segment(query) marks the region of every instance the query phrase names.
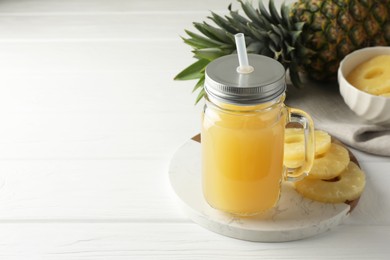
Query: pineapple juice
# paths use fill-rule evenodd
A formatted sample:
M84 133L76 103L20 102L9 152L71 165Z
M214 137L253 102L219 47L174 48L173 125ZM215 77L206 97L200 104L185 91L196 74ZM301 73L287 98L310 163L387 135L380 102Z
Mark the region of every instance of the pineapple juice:
M273 104L268 103L245 108L238 106L223 104L223 108L209 105L203 115L202 131L201 135L202 141L203 171L203 190L205 198L211 206L220 210L241 215L252 215L273 207L279 199L281 182L284 175L283 163L284 135L287 111L283 104L284 96Z

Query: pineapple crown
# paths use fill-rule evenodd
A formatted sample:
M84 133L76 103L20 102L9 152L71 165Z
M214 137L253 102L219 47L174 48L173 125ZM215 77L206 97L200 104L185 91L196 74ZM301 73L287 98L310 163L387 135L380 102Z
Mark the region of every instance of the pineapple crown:
M183 80L198 79L193 91L200 90L195 103L199 102L205 94L203 87L205 79L205 69L208 63L217 58L226 55L236 52L234 35L238 33L244 33L248 52L264 55L275 59L282 63L284 67L289 69L291 82L297 87L301 87L301 82L299 76L299 65L296 61L305 62L311 54L311 50L304 47L301 43L301 33L305 24L304 22L292 22L290 15L290 7L283 2L279 13L276 8L273 0L269 1L268 11L262 1L258 1L258 8L256 9L247 1L238 0L246 17L239 14L237 10L232 10L231 3L228 7L230 14L223 17L213 12L208 18L214 22L215 26L211 25L206 22L201 23L193 22L194 26L201 34L195 33L185 29L188 38L182 37L183 41L193 48L194 58L198 60L179 73L174 79L177 80Z

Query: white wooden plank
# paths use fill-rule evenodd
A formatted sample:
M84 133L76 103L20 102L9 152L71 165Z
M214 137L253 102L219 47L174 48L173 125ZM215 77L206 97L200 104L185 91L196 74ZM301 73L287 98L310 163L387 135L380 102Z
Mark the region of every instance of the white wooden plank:
M239 8L237 1L216 0L210 1L188 1L166 0L161 4L156 1L151 0L147 1L119 0L112 0L108 1L102 0L69 0L65 1L57 0L52 1L42 0L20 0L16 1L10 0L2 0L0 6L0 11L6 13L69 13L67 12L76 13L119 12L131 12L135 11L144 12L194 12L208 10L226 10L228 5L232 3L235 9ZM275 0L276 6L280 6L282 0ZM285 0L286 3L291 3L296 0Z
M79 73L75 72L53 73L24 73L9 75L3 75L0 79L0 112L4 113L39 114L61 114L65 113L74 114L99 114L122 113L135 114L142 117L142 112L152 113L175 112L180 116L182 112L189 113L197 107L192 106L195 96L191 92L193 82L173 82L174 70L163 70L161 71L140 71L118 72L85 72ZM140 83L134 81L135 77L143 78ZM176 102L166 102L174 99ZM134 110L134 105L139 108Z
M188 223L101 223L17 223L0 223L2 230L0 234L0 258L9 260L20 259L200 259L205 257L215 259L367 259L387 259L390 252L388 241L390 237L390 228L386 226L342 226L316 237L288 243L256 243L237 240L221 236L208 231L194 224Z
M390 182L389 171L390 167L390 163L388 162L365 162L361 164L362 168L366 174L366 188L359 201L358 205L346 221L346 223L361 224L386 225L390 225L390 201L384 198L390 197L390 192L388 186Z
M132 222L169 221L190 222L179 208L170 186L167 173L168 159L154 159L109 160L104 158L97 160L22 160L0 161L0 222L7 222L28 220L39 221L82 221L86 222L107 221L128 221Z
M204 12L198 13L131 13L126 13L90 15L76 15L72 14L64 15L48 15L44 14L36 15L30 15L26 14L20 15L0 15L0 41L14 42L15 41L68 41L135 41L167 39L179 38L179 35L185 35L184 29L196 30L192 25L193 21L201 22L206 19L212 23L207 17L211 14L206 7ZM155 24L151 25L150 21L155 21ZM221 13L223 16L226 12Z
M4 86L0 91L0 115L2 119L2 126L0 130L0 142L2 146L0 150L0 157L4 159L29 158L33 159L52 158L118 158L157 156L172 154L179 145L199 132L200 126L200 112L201 106L193 107L194 98L189 89L172 82L171 74L163 72L151 77L148 72L128 73L105 73L95 74L91 73L38 74L25 74L21 77L17 75L0 78L0 84ZM143 75L146 85L134 84L134 77ZM173 85L168 88L163 86Z
M203 7L202 12L194 12L190 6L181 4L181 8L187 8L190 12L155 12L152 7L143 12L123 12L127 7L123 7L117 12L89 13L78 13L74 11L67 13L58 12L54 13L28 13L30 12L19 13L7 12L7 4L15 3L15 1L0 4L0 41L83 41L87 40L102 41L138 41L146 39L152 40L177 38L180 35L185 35L184 29L196 30L192 25L193 21L201 22L206 20L210 23L214 23L206 17L210 15L210 9L218 13L224 15L228 13L227 8L222 11L216 10L207 5L202 4ZM35 1L24 2L24 6L17 0L19 9L33 10L34 8L28 6ZM135 5L145 2L147 6L151 5L151 1L119 1L126 4ZM57 5L63 3L56 1L41 1L45 4L33 5L40 7L50 6L52 4ZM107 6L115 6L115 3L105 1L99 3L112 3ZM72 5L72 1L65 4L68 8ZM83 3L75 2L76 5L83 6ZM134 6L135 11L142 7ZM96 7L98 3L90 1Z
M188 115L184 114L178 114L168 117L164 114L158 113L149 114L143 116L120 114L122 115L107 114L77 115L67 114L31 115L19 115L11 114L2 122L6 124L0 131L0 141L2 148L0 152L1 159L56 159L60 158L75 159L79 158L88 159L109 158L113 159L122 158L137 158L156 157L161 158L164 154L171 153L183 142L195 135L199 131L195 131L198 127L197 120L191 118L177 122ZM179 128L180 132L174 132ZM181 126L186 123L190 125Z
M166 0L161 3L154 1L112 0L108 1L102 0L69 0L65 1L57 0L52 1L42 0L20 0L16 1L10 0L2 0L0 4L0 12L9 13L70 13L85 13L108 12L130 12L134 11L153 12L192 12L208 10L226 10L231 1L222 0L204 1L188 1ZM233 2L237 7L239 5L233 1Z
M3 158L56 158L60 157L83 158L119 157L156 155L160 152L173 151L176 147L199 131L200 106L193 106L195 96L190 93L194 82L173 82L173 76L185 67L173 61L171 57L177 56L177 46L155 44L146 42L137 50L138 44L116 43L105 44L101 43L35 43L1 44L0 79L0 111L3 121L3 126L0 130L0 141L3 145ZM183 65L185 60L191 61L189 56L183 59ZM177 133L177 129L183 129L182 133ZM134 64L139 64L133 72Z
M43 72L47 73L58 72L86 72L119 71L128 73L141 71L145 71L149 72L149 77L155 73L166 72L166 77L172 80L174 76L187 66L196 61L192 57L189 47L184 45L179 37L171 42L159 41L129 42L111 42L107 43L103 42L18 42L12 43L0 42L0 54L2 58L0 61L0 74L2 77L10 73ZM132 77L133 83L144 85L145 76ZM167 70L172 70L168 74Z

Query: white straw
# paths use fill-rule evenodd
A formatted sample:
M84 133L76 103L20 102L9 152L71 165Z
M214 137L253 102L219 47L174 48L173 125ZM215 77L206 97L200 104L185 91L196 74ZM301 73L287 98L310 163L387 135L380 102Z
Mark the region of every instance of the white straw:
M249 65L248 60L247 52L246 49L245 38L243 33L237 33L235 36L236 45L239 62L239 67L237 68L237 72L245 74L250 73L255 69L253 67Z

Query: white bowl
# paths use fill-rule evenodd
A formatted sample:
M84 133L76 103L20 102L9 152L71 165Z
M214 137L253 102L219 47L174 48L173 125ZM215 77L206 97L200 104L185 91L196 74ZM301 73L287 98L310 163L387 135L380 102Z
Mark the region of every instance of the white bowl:
M346 80L346 76L358 65L367 60L376 56L385 54L390 56L390 47L368 47L353 52L346 56L341 62L338 71L338 81L341 95L348 106L352 110L359 116L372 123L383 125L386 125L390 124L390 98L388 97L376 96L362 91L353 86Z

